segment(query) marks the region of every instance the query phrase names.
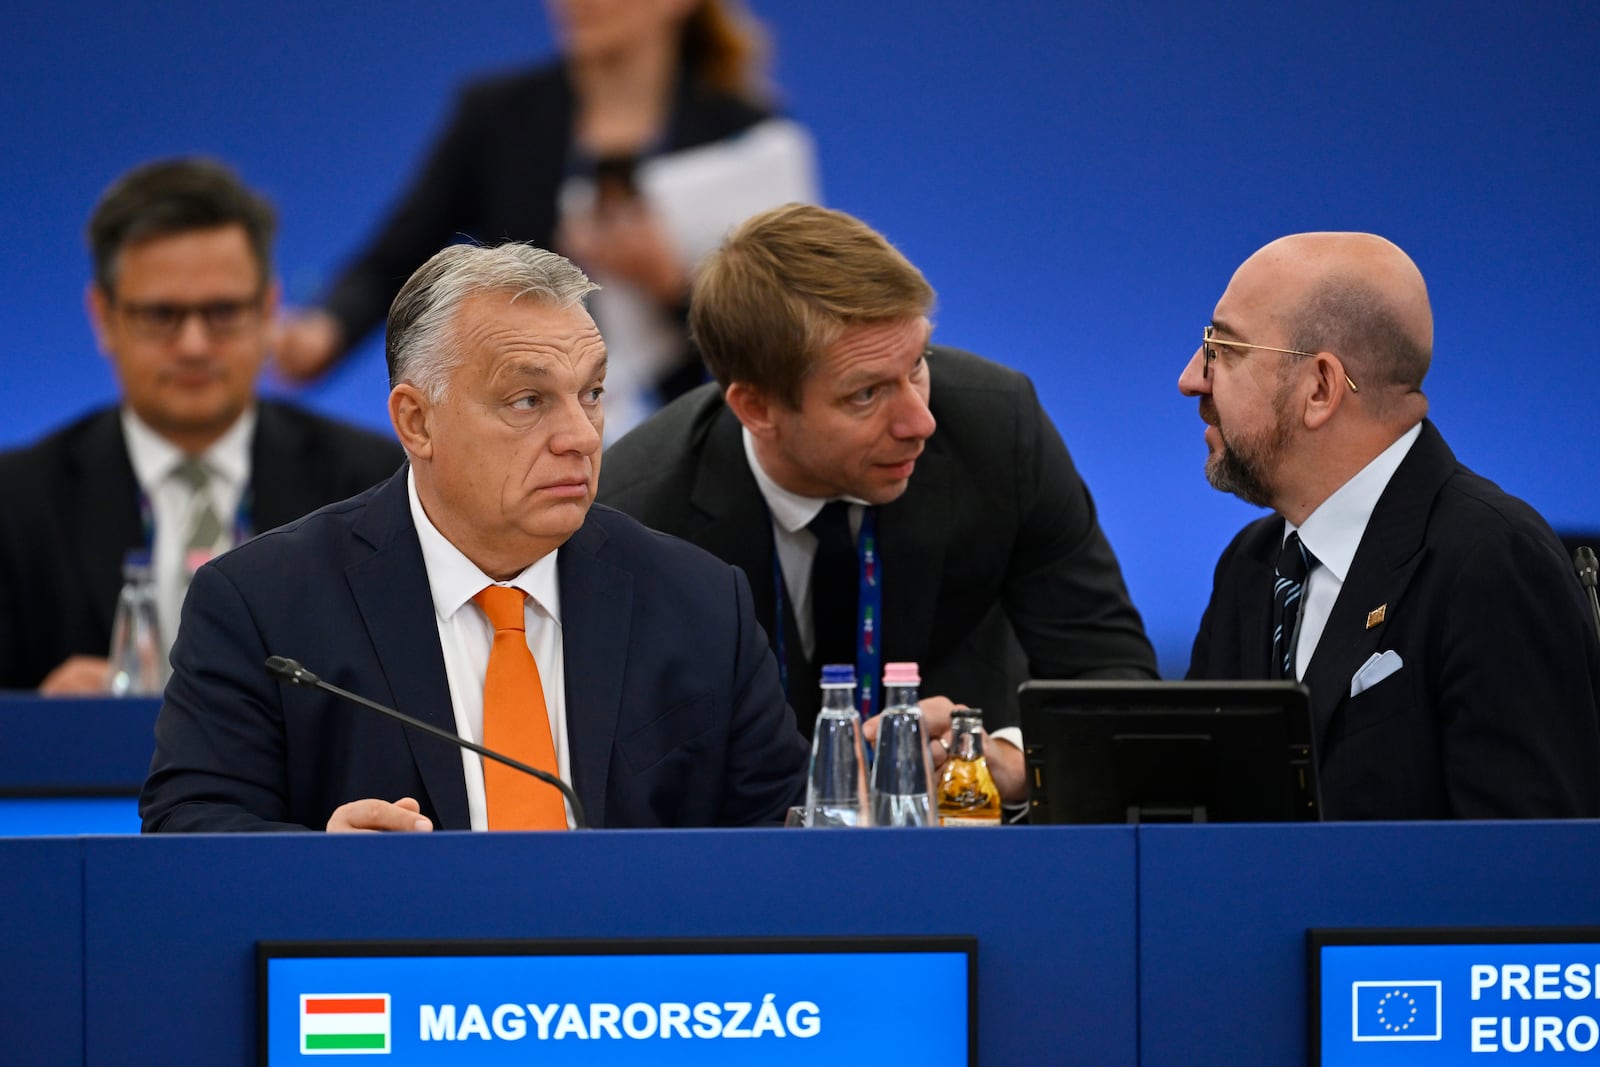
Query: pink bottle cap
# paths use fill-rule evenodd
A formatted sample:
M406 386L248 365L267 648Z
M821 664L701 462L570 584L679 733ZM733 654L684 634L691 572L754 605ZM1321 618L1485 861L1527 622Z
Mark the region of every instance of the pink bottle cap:
M914 662L885 663L883 671L883 685L888 686L916 686L920 684L918 664Z

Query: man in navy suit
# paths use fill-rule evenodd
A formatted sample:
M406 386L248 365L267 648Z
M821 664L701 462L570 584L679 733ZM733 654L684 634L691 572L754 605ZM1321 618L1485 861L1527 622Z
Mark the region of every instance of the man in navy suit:
M572 784L594 826L632 827L736 825L778 821L803 794L807 748L787 704L743 574L705 553L592 502L600 467L606 348L580 300L594 288L577 268L553 253L514 243L494 249L452 246L418 269L396 299L389 320L390 417L411 464L387 483L250 542L199 570L189 592L141 807L145 831L483 829L493 825L480 757L314 690L283 688L262 666L272 654L295 658L330 681L475 741L484 739L490 650L501 645L476 597L488 586L516 589L545 707L526 712L548 728L555 773Z
M1399 819L1600 816L1600 647L1580 585L1558 539L1533 509L1459 464L1430 420L1421 384L1431 360L1433 328L1427 291L1420 271L1399 247L1370 234L1312 233L1281 238L1255 253L1236 272L1178 383L1183 394L1200 398L1212 485L1277 513L1249 525L1229 544L1216 568L1214 591L1195 642L1190 678L1296 678L1310 689L1326 819Z

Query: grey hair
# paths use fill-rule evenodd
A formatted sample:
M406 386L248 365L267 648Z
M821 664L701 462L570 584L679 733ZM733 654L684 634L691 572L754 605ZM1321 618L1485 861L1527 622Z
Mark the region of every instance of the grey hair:
M407 280L391 306L387 324L386 353L390 387L409 381L434 402L443 398L451 375L463 358L454 333L455 314L468 298L486 293L506 293L512 302L527 297L544 306L565 310L599 288L578 267L560 255L528 244L513 242L490 248L464 244L449 246L431 257Z

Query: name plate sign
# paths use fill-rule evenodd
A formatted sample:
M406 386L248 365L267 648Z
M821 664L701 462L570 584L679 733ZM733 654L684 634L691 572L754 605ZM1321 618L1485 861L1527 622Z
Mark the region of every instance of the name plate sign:
M1574 1053L1600 1059L1600 927L1500 929L1309 930L1310 1060L1313 1067L1341 1067L1354 1064L1417 1067L1549 1060L1571 1061Z
M540 1064L554 1067L603 1065L916 1063L921 1067L976 1064L976 940L970 936L909 938L739 939L643 941L262 942L258 946L259 1062L267 1067L305 1062L330 1067L329 1057L376 1056L391 1064Z

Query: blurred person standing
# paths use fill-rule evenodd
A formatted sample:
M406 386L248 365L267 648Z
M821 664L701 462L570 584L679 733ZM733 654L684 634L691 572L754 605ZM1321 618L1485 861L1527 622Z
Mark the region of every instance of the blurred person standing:
M690 271L731 226L755 212L786 201L817 198L811 137L798 125L774 114L763 74L764 33L737 0L548 0L547 9L562 48L559 59L534 69L476 81L465 88L446 127L409 186L362 250L345 268L317 307L286 316L277 353L279 371L290 380L309 380L326 370L381 322L403 279L443 245L466 237L477 242L526 241L567 254L603 286L589 307L611 351L607 433L618 436L656 406L704 380L684 325Z
M164 646L170 646L190 575L201 562L251 536L365 488L397 470L404 456L393 441L280 403L259 400L256 393L279 291L270 269L275 210L220 162L191 158L151 162L126 173L103 194L87 226L95 273L85 296L90 323L119 383L120 402L91 412L32 445L0 454L0 632L0 688L38 688L48 695L104 692L113 618L126 553L140 549L152 554Z

